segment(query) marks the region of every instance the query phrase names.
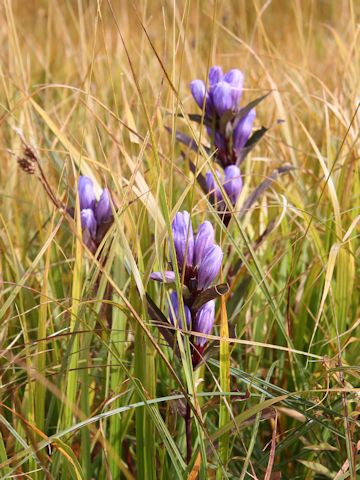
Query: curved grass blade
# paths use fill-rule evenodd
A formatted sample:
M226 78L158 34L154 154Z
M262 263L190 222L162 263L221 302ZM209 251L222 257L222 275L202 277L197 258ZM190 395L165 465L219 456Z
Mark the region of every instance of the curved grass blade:
M239 212L238 216L240 217L247 213L252 206L255 202L274 182L279 176L290 171L294 170L294 167L288 164L286 164L273 171L271 175L262 182L249 196L245 201Z

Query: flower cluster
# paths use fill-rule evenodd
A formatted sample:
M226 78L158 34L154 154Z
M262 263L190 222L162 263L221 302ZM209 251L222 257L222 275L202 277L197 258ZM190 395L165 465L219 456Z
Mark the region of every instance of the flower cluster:
M219 171L216 172L217 176L233 206L237 203L237 200L242 190L243 184L239 168L235 165L229 165L224 170L224 179L223 181ZM221 211L226 209L226 205L221 191L211 172L206 173L206 181L207 189L210 195L211 203L216 206L217 210Z
M241 71L237 69L231 69L224 75L220 66L212 66L209 71L209 86L207 90L204 80L195 80L191 82L190 87L193 96L199 107L205 109L205 116L204 123L207 127L207 131L217 149L217 158L223 167L238 163L242 152L248 141L251 134L254 120L256 116L255 109L251 109L242 116L239 104L242 94L244 77Z
M216 156L217 161L224 168L224 181L220 173L216 173L233 206L236 204L242 189L242 182L239 165L246 149L252 131L253 123L256 115L254 107L241 110L239 105L242 94L244 77L241 71L237 69L233 69L224 74L220 66L212 66L209 71L209 85L207 89L203 80L195 80L191 82L190 87L193 96L196 102L205 112L204 122L208 133L217 149ZM206 185L212 204L220 211L226 211L226 205L217 182L211 173L206 174Z
M86 176L80 176L78 183L78 193L79 197L81 221L83 233L83 240L90 250L95 251L97 246L101 241L108 227L112 221L113 217L110 200L110 195L107 187L103 190L98 201L97 201L92 180Z
M196 236L194 235L189 213L186 211L177 213L172 224L172 228L176 258L172 260L177 262L178 269L184 284L183 304L187 328L199 333L210 334L215 320L215 300L210 300L197 309L193 308L200 294L210 286L217 276L221 266L223 255L221 248L214 243L214 230L210 222L206 221L199 226ZM174 325L183 326L179 308L179 299L176 290L170 294L169 316L170 322ZM153 272L150 277L154 280L170 283L175 281L175 271L166 271L163 276L161 272ZM206 337L195 337L194 343L202 351L206 344Z

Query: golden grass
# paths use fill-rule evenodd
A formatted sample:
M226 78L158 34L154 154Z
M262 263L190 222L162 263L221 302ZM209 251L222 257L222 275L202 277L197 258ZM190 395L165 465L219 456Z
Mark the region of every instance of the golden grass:
M214 478L217 466L217 478L281 478L269 475L280 470L285 478L356 478L356 456L360 448L358 435L359 341L359 268L360 178L359 173L360 27L360 3L352 0L280 0L156 1L42 1L2 0L0 38L0 281L0 366L0 478L29 471L29 478L137 478L197 478ZM170 217L181 208L192 209L196 224L206 216L215 222L215 215L198 189L174 139L164 128L168 125L198 137L199 127L175 116L175 112L195 112L188 86L193 78L204 78L212 63L245 71L244 103L272 90L271 95L257 107L256 125L271 128L244 164L244 198L278 166L288 163L296 168L265 193L242 221L221 234L230 255L224 263L224 273L244 255L247 262L230 286L235 294L220 318L235 321L238 343L222 341L221 350L231 357L232 377L228 378L228 359L212 362L195 374L187 361L187 342L182 346L182 363L176 364L155 328L149 325L144 302L145 290L165 305L166 293L146 281L155 264L162 269ZM80 228L70 224L53 206L38 180L17 168L16 156L22 153L17 128L37 151L48 181L60 199L73 205L76 179L80 171L114 190L119 214L106 240L108 246L100 260L84 254L82 277L73 273L81 265ZM181 419L171 412L177 393L194 389L193 409L197 419L194 430L195 456L187 471L184 461L184 433ZM219 424L218 378L233 391L248 388L253 396L244 402L227 402L233 411L222 410ZM248 250L271 220L277 221L276 228L255 253ZM56 454L34 454L41 441L49 441ZM101 304L107 302L114 311L112 328ZM113 409L119 414L93 421L93 417ZM106 279L115 289L111 298L106 298ZM73 434L79 421L85 422L80 435ZM210 161L200 156L199 163L206 170ZM72 332L87 331L72 343ZM220 461L216 451L218 437L221 448Z

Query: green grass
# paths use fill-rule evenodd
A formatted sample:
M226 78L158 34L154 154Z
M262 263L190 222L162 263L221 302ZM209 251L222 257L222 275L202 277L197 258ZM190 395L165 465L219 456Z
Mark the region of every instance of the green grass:
M217 1L137 2L57 2L4 0L0 8L3 20L0 32L0 157L0 478L112 479L233 478L284 479L352 479L359 478L359 390L360 386L359 229L360 220L359 129L360 54L358 1ZM204 78L211 64L244 70L245 80L244 103L273 91L257 108L256 126L270 129L243 164L244 188L239 204L280 165L289 164L295 168L277 179L241 218L234 215L226 229L189 170L189 157L203 174L215 166L203 150L197 155L180 146L166 128L178 129L204 143L207 133L178 114L198 112L187 87L193 78ZM193 370L188 335L177 332L180 355L176 356L148 315L146 293L167 316L168 289L148 280L151 270L164 270L172 248L171 222L177 210L191 210L194 227L210 219L225 253L220 281L229 282L230 292L217 301L217 320L213 335L215 355ZM16 129L20 129L28 143L36 149L45 177L58 198L69 205L76 205L76 181L80 173L93 177L98 189L108 184L116 201L116 219L94 257L82 243L80 224L53 205L36 175L26 175L15 160L24 150ZM187 462L186 428L182 412L188 403L192 418L192 458ZM274 227L261 243L256 242L271 221Z

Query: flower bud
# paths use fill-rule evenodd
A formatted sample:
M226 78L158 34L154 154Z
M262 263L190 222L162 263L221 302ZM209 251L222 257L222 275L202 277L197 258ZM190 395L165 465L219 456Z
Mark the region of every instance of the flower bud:
M180 315L179 306L179 301L176 290L170 294L169 314L169 318L172 325L177 326L182 329L183 327L182 319ZM191 313L189 307L184 303L184 311L186 320L187 328L189 329L191 325Z
M87 208L80 211L82 229L84 230L88 230L92 238L95 238L96 236L97 223L95 217L93 210L89 208Z
M221 150L226 151L227 147L227 141L224 135L219 132L215 132L214 142L216 147L221 151Z
M205 252L201 263L199 267L198 274L198 284L197 286L198 290L202 290L208 288L217 276L219 272L221 266L223 255L221 248L217 245L211 245Z
M175 281L175 273L172 271L165 271L163 275L162 272L152 272L150 276L150 279L161 282L170 283L176 282Z
M186 266L192 266L193 262L194 250L194 238L191 220L188 211L178 212L176 215L172 225L173 236L175 249L176 253L176 257L179 269L182 270L184 266L184 261L186 256Z
M233 147L235 151L243 148L248 140L252 131L253 123L255 119L256 115L255 109L253 109L239 121L234 130L233 137Z
M80 206L80 210L87 209L94 209L96 204L96 198L93 183L90 177L84 176L80 176L78 182L78 191Z
M205 83L201 80L195 80L190 83L190 89L193 96L193 97L198 105L201 109L203 108L204 100L206 96L206 92Z
M236 69L232 69L227 72L224 76L223 80L231 85L232 90L231 91L232 93L233 109L237 111L238 107L242 93L244 79L244 75L240 70Z
M207 335L211 334L215 319L215 303L213 299L203 305L199 310L196 315L193 330L200 333L207 334ZM203 337L195 337L195 344L202 347L207 343L207 339Z
M109 192L107 188L105 188L102 193L99 200L95 210L95 216L98 223L105 223L109 221L113 217L110 201L110 197Z
M240 173L240 169L234 165L227 166L224 171L225 173L225 179L224 188L232 204L235 205L240 194L243 186L242 179Z
M209 70L209 75L208 73L210 87L211 86L215 85L224 79L223 78L223 72L221 67L219 66L212 66Z
M212 199L214 204L215 204L222 201L223 197L220 190L218 185L215 181L213 174L211 172L207 172L206 175L206 182L208 191L210 195L211 201ZM221 173L217 172L217 176L220 180L220 174Z
M221 117L226 111L234 109L234 104L233 99L232 88L230 84L224 81L221 81L214 86L212 93L214 107L218 115Z
M205 252L208 248L214 244L214 229L209 221L206 221L200 225L195 239L194 256L194 265L199 265L203 258Z

